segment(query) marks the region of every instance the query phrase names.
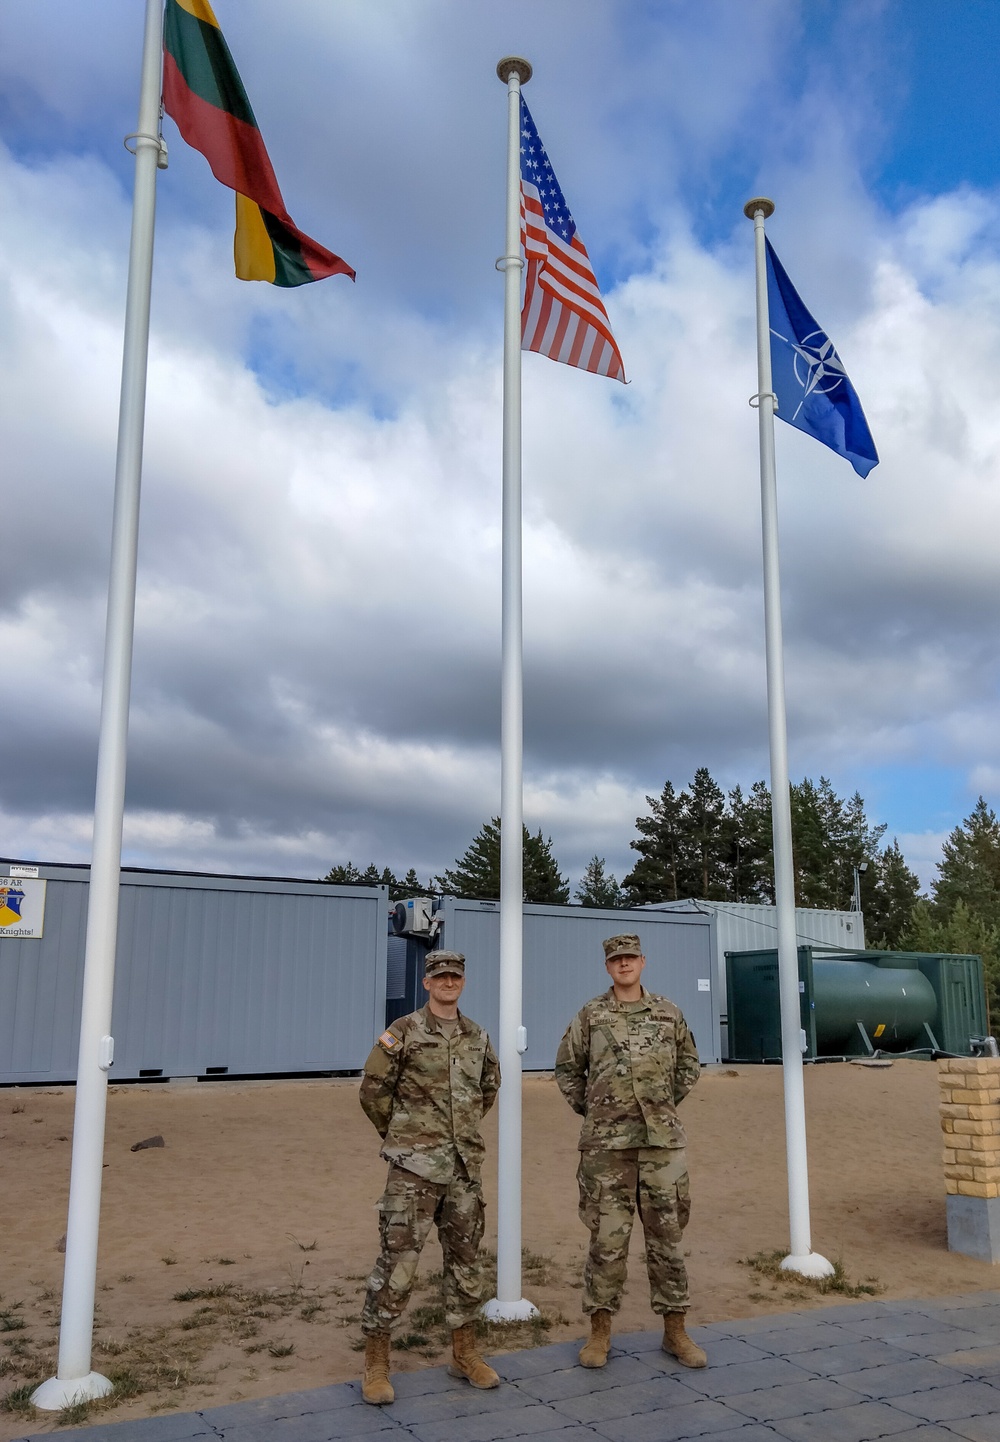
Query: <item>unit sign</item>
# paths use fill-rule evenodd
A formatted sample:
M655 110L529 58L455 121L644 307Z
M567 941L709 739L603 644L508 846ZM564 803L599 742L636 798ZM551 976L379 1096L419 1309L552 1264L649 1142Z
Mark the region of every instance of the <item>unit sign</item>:
M43 935L46 884L46 880L0 877L0 940L7 938L38 939Z

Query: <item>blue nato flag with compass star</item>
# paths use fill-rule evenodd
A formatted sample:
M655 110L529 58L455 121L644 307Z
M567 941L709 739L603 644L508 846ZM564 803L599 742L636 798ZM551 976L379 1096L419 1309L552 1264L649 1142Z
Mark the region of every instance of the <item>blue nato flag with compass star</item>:
M768 240L766 240L768 301L771 348L772 386L778 402L777 415L849 460L859 475L865 478L879 459L859 398L831 341L802 303Z

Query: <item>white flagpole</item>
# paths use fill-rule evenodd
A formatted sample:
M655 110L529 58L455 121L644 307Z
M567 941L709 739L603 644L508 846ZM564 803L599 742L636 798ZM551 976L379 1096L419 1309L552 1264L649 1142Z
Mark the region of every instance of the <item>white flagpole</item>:
M809 1277L829 1276L834 1270L829 1261L811 1249L803 1064L804 1034L801 1029L792 847L780 585L774 433L773 419L776 399L772 391L764 222L775 210L772 200L757 197L746 204L743 212L754 221L756 284L758 395L750 402L758 405L761 491L766 661L780 1006L791 1251L781 1266Z
M44 1382L32 1395L33 1405L50 1411L110 1393L113 1385L91 1367L108 1073L114 1056L111 1028L136 582L138 521L144 420L157 168L166 162L160 135L162 0L146 0L138 129L134 136L136 164L126 307L95 808L67 1230L57 1376Z
M504 323L502 467L502 635L500 984L498 1052L503 1079L498 1102L498 1295L485 1304L484 1315L492 1321L521 1320L537 1314L535 1306L521 1296L521 1184L522 1162L521 1115L521 1057L527 1045L522 1021L523 779L521 477L521 273L524 265L520 252L520 86L531 78L532 66L517 56L500 60L496 72L508 89L508 131L505 254L496 264L505 274Z

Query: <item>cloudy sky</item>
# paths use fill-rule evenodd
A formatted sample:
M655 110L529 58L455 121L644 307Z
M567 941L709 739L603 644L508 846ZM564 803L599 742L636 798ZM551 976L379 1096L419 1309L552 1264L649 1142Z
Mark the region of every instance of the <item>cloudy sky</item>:
M767 775L755 390L751 194L775 198L769 235L804 300L835 341L865 406L882 460L867 480L809 438L779 423L777 440L791 770L861 793L927 883L944 837L983 793L1000 803L997 535L1000 531L1000 156L995 104L1000 5L990 0L381 0L215 0L296 223L356 266L357 284L340 277L293 291L237 282L231 273L232 199L165 120L171 162L159 185L125 850L131 864L313 877L344 860L430 874L451 863L499 803L500 388L505 97L494 64L513 51L535 65L526 97L600 279L631 382L627 388L530 355L524 358L525 809L574 881L595 852L621 877L644 796L704 765L726 786ZM0 851L15 858L66 861L89 859L133 162L120 143L136 126L142 0L0 0L0 442L4 479L0 617L3 738Z

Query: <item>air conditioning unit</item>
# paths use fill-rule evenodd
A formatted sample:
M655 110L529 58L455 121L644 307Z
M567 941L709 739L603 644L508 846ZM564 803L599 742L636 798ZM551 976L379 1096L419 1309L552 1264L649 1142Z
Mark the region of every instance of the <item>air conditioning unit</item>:
M398 935L422 937L432 937L436 932L439 924L432 918L433 902L431 897L415 897L396 903L393 912L393 931Z

